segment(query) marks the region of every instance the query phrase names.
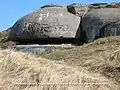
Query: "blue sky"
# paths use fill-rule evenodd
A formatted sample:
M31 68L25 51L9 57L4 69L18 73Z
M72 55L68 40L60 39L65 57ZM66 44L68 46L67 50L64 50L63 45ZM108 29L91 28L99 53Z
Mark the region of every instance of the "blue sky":
M75 3L82 3L86 4L91 3L106 2L108 3L115 2L120 2L120 0L1 0L0 3L0 31L9 28L7 27L11 27L18 19L27 14L37 9L46 4L69 4L74 2Z

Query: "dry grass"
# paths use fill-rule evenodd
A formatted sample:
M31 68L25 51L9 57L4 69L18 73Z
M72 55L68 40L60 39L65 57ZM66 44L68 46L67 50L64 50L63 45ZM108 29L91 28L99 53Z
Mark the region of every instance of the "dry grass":
M62 49L54 49L50 52L47 52L40 56L36 56L31 54L12 51L13 50L0 50L0 90L120 90L120 41L120 37L109 37L105 38L102 38L88 44L87 44L70 49L66 50ZM70 85L67 84L69 83Z
M70 50L64 51L66 50L62 50L58 52L59 51L55 50L50 53L45 53L42 57L53 60L58 60L64 62L65 65L71 66L75 68L84 68L86 70L91 71L89 72L99 73L104 76L111 80L112 80L120 84L120 37L118 36L114 37L109 37L103 38L96 40L95 41L84 45L79 47L76 47ZM54 57L57 55L59 55L58 57Z
M71 66L69 66L60 61L53 61L39 57L37 57L33 55L25 53L17 52L15 52L11 50L1 50L0 53L0 86L1 86L0 90L73 90L95 90L119 90L119 86L110 80L107 79L101 75L93 73L91 73L85 70L82 69L84 68L75 68ZM64 84L62 83L67 83L72 84L79 83L79 85L63 85ZM38 89L38 86L37 86L39 83L47 84L48 85L43 85ZM92 83L90 84L82 84L80 83ZM38 83L38 84L34 85L33 83ZM21 83L23 83L25 84L23 86ZM62 84L62 85L57 85L58 84ZM28 83L28 84L26 84L24 83ZM55 84L57 84L56 85L52 85Z
M8 40L9 32L10 32L10 28L1 32L0 33L0 48L1 48L5 49L10 47L14 44L17 44L15 42L11 41Z

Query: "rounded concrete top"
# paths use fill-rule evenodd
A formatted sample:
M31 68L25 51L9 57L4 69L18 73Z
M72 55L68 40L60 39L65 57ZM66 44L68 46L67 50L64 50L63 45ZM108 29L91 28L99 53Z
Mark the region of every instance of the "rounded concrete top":
M65 7L48 7L46 8L41 8L23 17L16 22L13 26L10 33L9 38L9 39L14 41L21 40L37 39L42 38L61 38L59 37L68 38L75 38L77 30L78 30L80 22L80 18L68 12L67 11Z

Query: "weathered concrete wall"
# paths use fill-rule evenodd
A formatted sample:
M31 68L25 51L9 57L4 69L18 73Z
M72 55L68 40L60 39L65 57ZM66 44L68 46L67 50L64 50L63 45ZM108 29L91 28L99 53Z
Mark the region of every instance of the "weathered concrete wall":
M83 4L72 4L67 6L68 12L69 12L77 16L82 17L92 8L91 5Z
M120 36L120 21L115 21L117 22L113 22L106 25L102 28L101 27L100 33L101 37L108 36Z
M9 38L9 39L14 41L14 40L18 41L16 40L27 40L31 39L48 38L62 38L60 37L67 38L75 38L77 30L79 29L80 19L80 18L68 12L67 12L65 7L44 7L46 8L41 8L25 16L16 22L12 28Z
M104 8L100 9L93 10L87 13L84 17L82 21L82 30L86 32L87 41L88 40L94 40L95 38L101 36L99 35L100 33L101 28L108 24L112 22L116 22L116 21L120 20L120 9L118 8L105 8L103 9Z
M15 49L17 51L25 52L32 53L38 55L40 55L45 52L48 51L50 52L52 49L53 48L60 48L58 47L65 49L70 49L74 47L75 46L69 45L71 44L61 45L36 45L32 44L34 45L17 45Z
M120 3L114 3L110 4L104 3L97 3L95 4L87 4L89 5L84 4L80 4L62 5L46 5L35 11L23 17L16 22L11 29L9 37L9 41L10 40L22 43L23 44L63 44L61 43L68 44L68 43L73 44L80 45L90 40L94 40L101 37L113 35L113 36L118 35L120 35L119 29L120 13Z

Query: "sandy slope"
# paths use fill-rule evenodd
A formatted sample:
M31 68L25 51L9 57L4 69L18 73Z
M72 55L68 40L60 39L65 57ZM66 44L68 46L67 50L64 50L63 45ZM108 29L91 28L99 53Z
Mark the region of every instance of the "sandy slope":
M120 73L119 69L120 65L120 46L119 38L114 38L112 37L108 38L100 39L92 43L91 43L78 47L68 50L57 49L45 54L41 56L36 56L31 54L12 51L13 50L0 50L0 89L7 90L120 90L120 86L119 88L120 82Z
M45 90L42 88L46 88L48 90L47 88L51 88L50 90L59 90L65 90L65 88L68 88L68 90L80 90L80 88L85 88L85 90L99 90L100 88L104 88L100 90L119 90L117 84L115 86L115 83L98 74L91 73L81 68L79 69L68 66L61 62L57 63L55 61L51 61L43 58L38 58L32 55L28 54L21 53L15 52L8 50L1 50L0 53L0 82L1 89L10 90L37 90L37 85L29 86L30 83L34 83L51 84L49 87L49 85L41 86L41 90ZM65 83L73 84L74 85L63 85L64 82ZM53 87L53 84L62 84L62 85L63 86L57 85ZM82 83L92 83L88 85L83 85ZM77 88L74 84L78 84ZM24 85L20 85L23 84L24 82ZM25 84L28 83L28 85ZM94 84L95 83L97 84Z

